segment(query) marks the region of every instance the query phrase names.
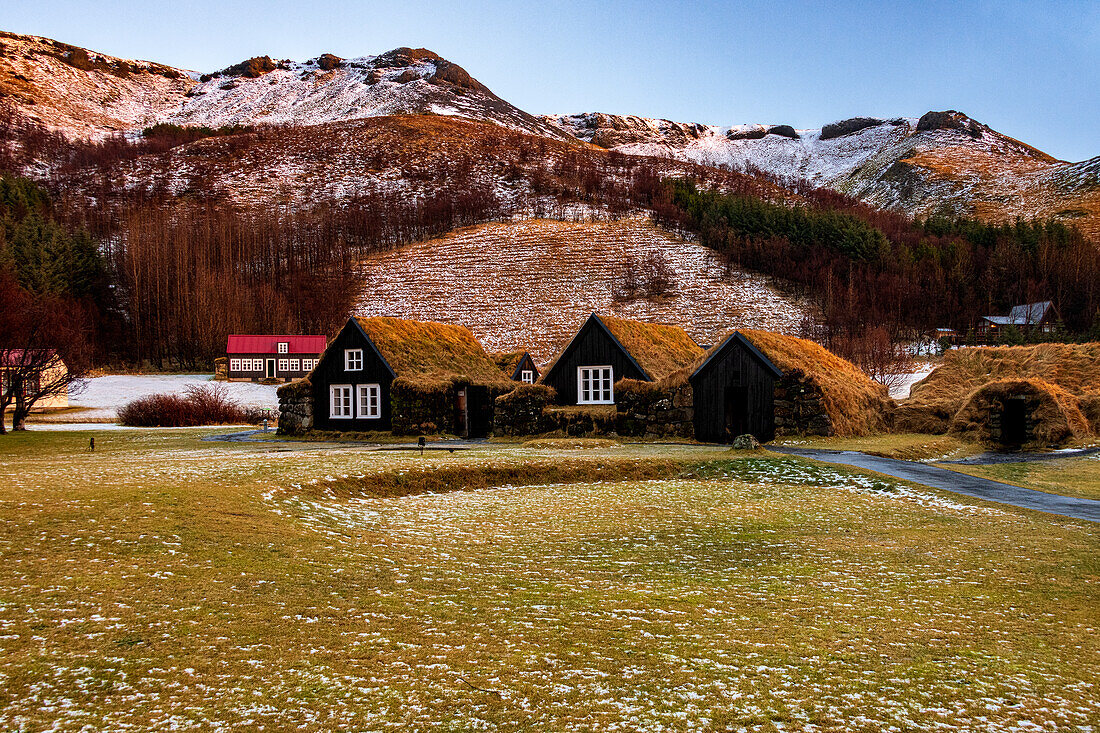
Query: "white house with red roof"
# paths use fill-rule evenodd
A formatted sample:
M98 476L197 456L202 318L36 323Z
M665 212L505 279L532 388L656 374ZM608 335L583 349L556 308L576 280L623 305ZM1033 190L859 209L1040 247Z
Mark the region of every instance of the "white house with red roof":
M256 382L269 380L288 382L305 377L314 367L327 345L327 338L323 335L233 335L227 337L227 378L231 381L249 381Z

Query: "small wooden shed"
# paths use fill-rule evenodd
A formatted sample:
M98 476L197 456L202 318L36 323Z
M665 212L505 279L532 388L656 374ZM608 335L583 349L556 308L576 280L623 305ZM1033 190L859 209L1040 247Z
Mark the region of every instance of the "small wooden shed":
M697 440L716 443L727 442L742 434L752 434L762 442L770 441L775 435L775 419L774 398L776 381L783 376L783 372L741 333L734 332L708 351L702 361L689 377L693 395L695 436Z
M528 384L533 384L540 378L540 371L528 351L520 349L508 352L496 352L490 353L490 357L494 360L507 378L513 381Z

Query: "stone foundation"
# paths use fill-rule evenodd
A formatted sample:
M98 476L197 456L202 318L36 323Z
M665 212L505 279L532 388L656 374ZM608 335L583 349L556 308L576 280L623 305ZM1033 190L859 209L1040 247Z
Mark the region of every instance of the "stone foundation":
M278 435L300 435L313 429L313 403L312 386L309 380L304 379L282 385L277 391L279 403Z
M835 433L831 418L824 404L824 395L820 388L809 380L801 370L791 370L776 382L774 402L775 428L775 436L790 435L812 435L831 436Z

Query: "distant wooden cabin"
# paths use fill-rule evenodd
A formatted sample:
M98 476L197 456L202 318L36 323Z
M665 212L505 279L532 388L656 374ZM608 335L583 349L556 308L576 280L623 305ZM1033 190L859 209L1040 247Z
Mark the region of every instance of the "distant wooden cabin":
M484 437L491 433L494 398L515 387L500 371L469 330L461 326L381 317L369 318L351 318L326 349L308 378L312 392L312 427L325 430L346 431L392 430L399 433L446 433L468 437Z
M272 380L286 382L301 379L313 369L326 347L327 339L324 335L234 335L227 336L227 369L226 378L230 381L249 381L256 382Z
M614 317L591 314L587 320L538 381L555 389L561 405L615 405L615 384L623 379L656 382L689 365L705 353L681 327L638 322Z
M30 395L38 392L43 382L49 384L65 378L68 372L68 368L63 360L54 351L16 350L0 351L0 387L5 393L12 389L13 372L25 372L30 365L45 363L45 367L25 381L21 387L24 395ZM38 400L34 405L34 411L65 408L69 406L67 385L57 393Z
M693 419L696 439L703 442L727 442L740 435L751 434L764 443L775 436L775 382L783 376L783 372L741 333L734 332L708 351L697 366L692 370L688 379L692 387L694 412Z
M489 354L507 378L513 381L528 384L534 384L541 375L531 355L523 349L509 352L496 352Z
M1013 306L1007 316L995 315L983 316L977 324L976 332L978 339L984 342L996 341L1006 328L1013 327L1024 333L1049 333L1054 330L1058 317L1051 301L1038 302Z

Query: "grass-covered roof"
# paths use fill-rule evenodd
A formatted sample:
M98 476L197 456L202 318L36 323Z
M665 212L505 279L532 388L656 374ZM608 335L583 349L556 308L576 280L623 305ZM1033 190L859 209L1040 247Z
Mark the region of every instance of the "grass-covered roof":
M597 316L610 332L653 380L658 381L691 364L704 354L703 350L681 327L641 322L609 316Z
M510 379L512 379L521 362L528 353L527 351L522 349L508 352L493 352L489 353L489 357L493 360L504 375Z
M438 380L455 377L464 378L474 383L491 384L507 382L500 370L467 328L457 325L415 321L386 317L359 317L354 320L371 340L398 377L415 380L425 379Z

